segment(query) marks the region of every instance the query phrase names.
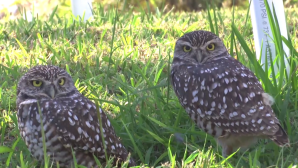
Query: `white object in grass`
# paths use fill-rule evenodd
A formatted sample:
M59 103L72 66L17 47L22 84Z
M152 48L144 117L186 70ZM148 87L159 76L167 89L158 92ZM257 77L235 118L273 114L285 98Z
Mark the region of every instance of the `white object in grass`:
M258 60L261 59L262 68L265 69L265 60L267 54L268 70L272 66L272 62L270 60L270 51L271 53L273 62L276 58L276 54L275 46L273 41L273 37L268 17L264 0L251 0L251 4L250 9L254 37L256 54ZM284 8L283 1L281 0L267 0L272 14L273 14L273 8L272 3L273 3L278 22L280 29L281 35L288 39L286 24ZM289 75L289 64L287 58L289 55L289 49L283 42L283 48L285 53L284 60L287 72L287 75ZM274 68L275 76L278 72L278 67L276 63L274 63ZM279 62L279 58L278 60L275 62ZM261 46L263 42L263 47ZM260 52L262 48L262 53Z
M88 19L93 17L92 10L92 0L71 0L72 10L72 12L75 17L80 16L78 17L83 18L84 15L84 21L88 20Z
M27 22L31 22L33 20L33 16L31 11L26 11L26 16L24 11L23 15L23 19L29 21Z

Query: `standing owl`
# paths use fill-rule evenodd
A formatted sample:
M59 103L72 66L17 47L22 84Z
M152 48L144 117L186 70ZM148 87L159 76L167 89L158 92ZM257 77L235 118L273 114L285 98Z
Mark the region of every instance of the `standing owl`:
M101 127L97 115L97 110L94 103L79 93L75 86L71 77L66 71L55 66L35 66L22 76L18 84L17 93L18 125L21 136L25 142L33 156L39 161L43 161L43 154L42 125L44 130L46 150L52 162L59 162L60 167L72 167L74 163L73 159L72 150L74 151L74 155L78 164L90 167L97 167L93 156L96 156L102 163L106 161L104 144L106 148L107 157L115 157L115 165L116 160L122 162L126 160L128 156L128 152L117 137L113 128L109 120L103 110L99 108L101 123ZM129 165L131 166L135 165L134 161L130 158Z
M238 61L230 56L222 41L214 34L210 32L201 30L188 33L177 40L171 70L171 77L174 90L181 104L191 118L197 125L202 130L216 138L217 142L222 146L222 154L225 158L239 148L247 148L260 138L268 138L274 141L277 145L282 146L289 145L289 140L287 135L281 126L271 107L274 101L270 95L264 92L260 82L252 72Z

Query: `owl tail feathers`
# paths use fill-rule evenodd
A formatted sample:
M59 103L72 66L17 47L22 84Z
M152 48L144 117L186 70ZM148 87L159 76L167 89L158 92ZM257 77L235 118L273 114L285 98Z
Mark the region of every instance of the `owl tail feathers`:
M290 144L287 134L281 126L282 125L278 124L279 129L278 130L273 136L269 137L272 141L273 141L278 145L281 147L290 147Z

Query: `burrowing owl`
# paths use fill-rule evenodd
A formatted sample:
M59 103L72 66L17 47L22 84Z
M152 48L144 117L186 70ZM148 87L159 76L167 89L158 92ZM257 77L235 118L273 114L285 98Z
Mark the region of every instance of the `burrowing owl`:
M172 85L177 96L181 104L198 127L216 138L217 142L222 146L222 155L225 157L240 147L245 148L255 142L260 138L268 138L272 140L280 146L289 145L288 136L281 126L271 107L274 100L269 94L265 93L259 81L251 71L234 58L230 56L222 41L218 37L212 33L207 31L195 31L186 34L177 40L174 53L171 72Z
M97 110L94 103L79 93L75 86L71 77L66 71L55 66L35 66L26 73L19 81L17 91L18 126L22 137L26 143L29 150L35 158L41 161L43 160L43 143L42 138L41 123L43 123L46 149L47 153L53 162L59 162L61 167L69 167L73 166L73 161L72 150L74 151L77 163L89 167L97 166L94 159L95 155L101 162L105 162L105 150L102 142L104 141L108 157L114 156L116 160L125 161L128 156L128 152L117 137L109 120L103 110L99 109L102 127L97 116ZM131 166L135 165L134 161L130 158L129 165Z

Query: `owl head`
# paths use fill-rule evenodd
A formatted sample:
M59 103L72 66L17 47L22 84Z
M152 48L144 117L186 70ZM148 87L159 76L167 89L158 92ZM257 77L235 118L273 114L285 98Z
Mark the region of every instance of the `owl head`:
M21 102L27 99L35 99L40 100L51 99L55 99L61 97L69 96L77 91L77 90L71 77L66 71L58 67L50 65L46 66L42 65L38 65L30 69L25 75L21 77L18 84L17 93L18 100L17 101L17 106Z
M222 41L214 34L208 31L199 30L184 34L182 37L178 39L175 46L174 57L174 62L176 61L182 63L180 62L185 62L195 64L203 64L209 61L216 59L218 59L229 56L228 52Z

